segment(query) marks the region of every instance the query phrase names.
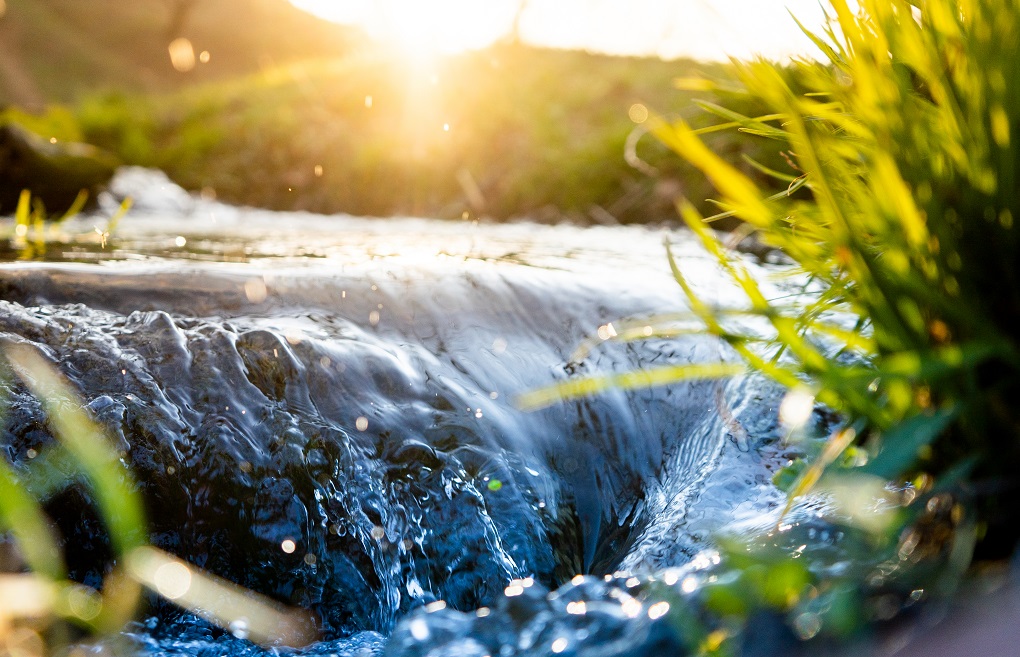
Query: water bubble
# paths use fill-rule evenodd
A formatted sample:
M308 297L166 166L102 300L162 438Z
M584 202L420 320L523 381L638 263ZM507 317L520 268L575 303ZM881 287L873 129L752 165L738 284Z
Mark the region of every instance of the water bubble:
M501 337L495 339L492 344L492 351L497 354L501 354L505 352L508 346L507 340Z
M443 599L427 604L424 608L427 613L432 613L443 610L447 608L447 604Z
M372 310L369 315L369 322L372 326L376 326L380 321L380 313L376 310Z
M519 584L521 583L513 583L505 588L504 593L506 597L514 597L522 595L524 591L524 587Z
M367 417L361 416L356 419L355 426L357 430L363 432L367 430L369 423Z
M203 50L199 55L199 62L203 64L208 64L211 60L211 53L207 50Z
M376 540L382 540L385 536L385 529L382 527L377 525L372 528L370 532L371 537Z
M306 565L313 566L316 564L317 560L316 555L309 553L305 555L303 560Z
M480 409L476 409L474 414L477 419L481 419L483 416L483 411L479 408Z
M176 247L182 248L187 245L187 240L184 236L178 235L174 240Z
M494 400L498 399L499 395L499 393L495 391L489 393L489 395L490 399Z
M567 648L568 644L568 640L564 637L560 637L553 641L551 647L552 653L561 653Z
M500 480L496 479L492 479L487 483L487 488L491 491L495 492L501 490L503 484Z
M321 164L317 164L314 168L314 175L317 177L322 177L324 172L323 166Z
M478 618L482 618L490 616L491 610L487 607L481 607L476 610L475 614Z
M296 542L289 538L282 541L280 546L283 552L290 554L294 553L296 549Z
M370 95L366 95L364 100L364 104L366 108L370 109L373 107L374 101L372 96Z
M697 588L698 582L696 578L692 576L689 576L684 578L681 584L681 590L685 593L689 594L694 592Z
M29 448L26 452L26 456L28 459L32 459L36 458L38 455L38 451L32 448Z

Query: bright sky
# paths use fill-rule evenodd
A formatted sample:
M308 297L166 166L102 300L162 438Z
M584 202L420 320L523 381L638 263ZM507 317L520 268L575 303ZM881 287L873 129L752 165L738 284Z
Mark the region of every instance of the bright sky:
M557 47L583 48L616 54L655 55L668 58L687 56L712 59L759 54L774 58L813 52L813 48L790 16L791 10L807 27L818 28L824 19L818 0L290 0L293 4L332 20L359 25L375 36L414 53L456 52L488 45L508 32L523 1L526 6L520 17L520 34L526 42Z

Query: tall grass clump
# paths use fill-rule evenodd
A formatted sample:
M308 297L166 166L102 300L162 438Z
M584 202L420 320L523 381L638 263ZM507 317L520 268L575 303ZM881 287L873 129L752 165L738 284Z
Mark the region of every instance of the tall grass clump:
M738 217L765 242L787 254L821 294L792 313L771 302L688 202L680 203L684 218L747 296L750 312L768 319L778 347L774 356L750 349L747 335L732 331L684 279L682 263L673 262L676 277L709 330L728 341L755 368L843 414L853 432L841 432L802 475L792 492L804 492L852 443L858 443L852 473L914 482L921 493L940 490L971 511L979 557L1007 557L1020 538L1020 508L1013 504L1020 473L1020 284L1016 219L1020 217L1020 0L861 0L856 12L843 0L830 0L831 17L822 35L810 34L824 61L799 61L794 74L807 92L794 93L777 67L762 60L735 64L747 93L767 103L769 115L755 118L713 107L734 128L772 140L789 156L789 172L773 172L787 189L765 190L707 148L687 123L659 120L653 131L660 139L706 174L718 191L724 214Z
M761 537L720 540L730 582L705 585L706 608L721 617L700 630L720 640L703 644L697 652L726 655L756 609L778 612L798 638L845 637L920 600L952 594L966 573L1014 554L1020 535L1020 507L1014 503L1020 482L1020 260L1015 223L1020 214L1020 0L860 0L853 10L845 0L828 0L829 20L820 34L809 34L823 56L782 67L762 60L733 63L744 94L766 109L753 117L709 102L701 106L723 120L709 128L694 128L683 120L651 119L648 127L660 140L706 175L718 192L719 215L706 218L687 200L679 202L682 216L747 302L737 307L720 307L701 295L685 274L685 262L669 253L670 264L692 312L710 332L732 347L749 369L765 374L791 389L778 413L794 435L809 436L811 409L822 404L842 419L828 439L803 441L805 458L780 473L775 482L791 493L787 513L801 495L815 490L833 505L830 521L848 531L842 555L829 555L808 536L792 555L783 548L797 531L794 520ZM807 291L795 300L774 298L712 226L719 219L736 217L747 231L791 260L793 280ZM523 395L521 405L542 406L557 398L593 393L611 384L650 385L672 380L726 375L732 364L704 364L573 381ZM757 166L777 182L767 189L703 142L702 135L732 128L771 142L786 159L786 167ZM780 599L767 595L761 585L783 572L798 574ZM660 337L685 333L674 320L650 331ZM711 88L709 81L687 80L689 88ZM641 339L623 329L617 339Z

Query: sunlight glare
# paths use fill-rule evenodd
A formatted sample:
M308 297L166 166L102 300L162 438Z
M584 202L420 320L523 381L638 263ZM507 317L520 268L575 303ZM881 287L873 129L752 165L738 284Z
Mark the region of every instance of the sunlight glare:
M518 3L513 0L488 0L482 3L475 0L433 0L429 2L418 0L378 0L374 2L336 2L332 0L291 0L295 5L329 19L360 25L373 37L410 56L425 57L457 53L488 46L505 34L513 18Z

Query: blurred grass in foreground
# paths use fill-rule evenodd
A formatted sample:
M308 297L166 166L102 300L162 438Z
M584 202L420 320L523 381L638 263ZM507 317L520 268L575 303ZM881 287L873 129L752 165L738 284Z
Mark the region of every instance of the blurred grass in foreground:
M1020 534L1020 508L1015 503L1020 473L1020 256L1015 219L1020 216L1020 7L1018 0L862 0L856 12L843 0L828 0L832 19L822 35L812 35L825 61L799 61L793 74L804 89L791 89L788 73L761 61L734 64L746 93L767 108L759 116L705 104L727 126L768 141L789 157L789 165L773 171L779 193L772 193L701 139L702 131L682 121L653 117L651 130L664 144L700 169L719 191L722 213L706 220L690 202L681 202L680 214L749 302L742 308L716 308L685 279L684 266L669 253L674 275L706 329L733 347L749 367L792 389L779 412L794 436L802 433L816 403L838 411L846 423L826 441L805 442L807 461L795 463L776 479L792 498L818 492L834 503L834 521L864 535L850 569L841 573L822 557L760 551L749 561L746 545L724 550L737 575L708 604L723 618L703 630L698 652L728 654L742 622L762 608L780 614L799 638L838 636L916 602L952 593L966 569L1014 554ZM820 292L793 306L774 302L709 227L715 217L737 217L766 244L778 248L795 262L796 275ZM771 601L749 577L754 568L764 577L790 567L798 572L788 597ZM767 321L771 335L751 335L732 319L749 314ZM533 393L528 400L587 392L559 387ZM765 545L779 541L786 527L763 539Z

